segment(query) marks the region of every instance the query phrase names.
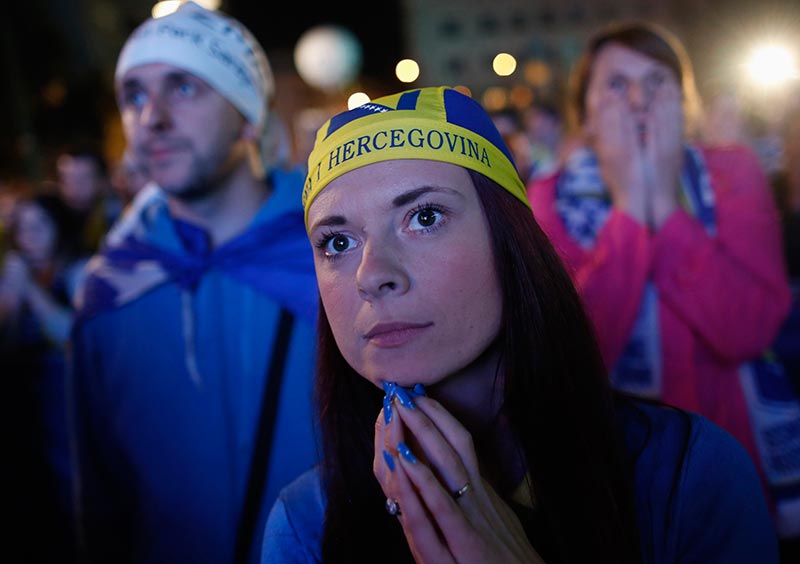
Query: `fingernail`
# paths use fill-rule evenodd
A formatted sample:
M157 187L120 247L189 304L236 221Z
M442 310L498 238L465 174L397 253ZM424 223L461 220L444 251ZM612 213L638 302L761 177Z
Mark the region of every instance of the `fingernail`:
M413 390L416 395L421 396L426 396L427 394L425 389L423 385L419 383L414 385Z
M400 441L397 446L398 451L403 457L406 461L413 463L417 462L416 458L406 444Z
M382 385L385 392L385 393L390 395L393 391L396 386L396 384L392 382L388 382L384 381Z
M383 451L383 455L385 462L387 466L391 472L394 472L395 464L395 463L391 455L388 451L384 450Z
M387 426L391 422L392 414L391 400L391 396L388 395L383 398L383 407L385 423Z
M399 386L397 386L395 390L395 395L400 403L402 405L410 410L416 409L412 399L407 390Z

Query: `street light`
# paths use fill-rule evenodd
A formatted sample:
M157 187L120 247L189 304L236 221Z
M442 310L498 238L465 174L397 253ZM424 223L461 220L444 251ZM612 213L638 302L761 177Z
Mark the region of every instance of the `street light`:
M754 85L764 88L774 88L782 86L796 79L800 76L794 54L787 46L776 44L765 44L754 49L750 54L745 64L749 79Z

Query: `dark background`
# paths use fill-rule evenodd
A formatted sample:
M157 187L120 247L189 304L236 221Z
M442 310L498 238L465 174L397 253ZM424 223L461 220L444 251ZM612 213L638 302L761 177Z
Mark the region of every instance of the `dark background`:
M0 19L0 126L0 181L21 176L36 181L52 175L52 157L60 148L79 140L101 140L108 136L118 136L114 122L116 111L112 87L114 61L127 35L149 15L154 1L72 0L23 0L5 5L6 12ZM393 76L395 63L402 55L401 9L399 1L383 0L379 6L344 8L340 2L291 2L278 5L268 0L227 0L219 8L245 23L262 44L276 73L293 71L292 52L297 41L306 30L317 24L339 24L351 30L362 41L362 74L380 82ZM118 147L112 147L109 152L118 152Z
M0 29L0 181L21 177L37 181L52 176L53 155L63 146L81 138L104 140L109 156L119 155L121 138L112 88L113 68L121 46L130 32L150 14L154 0L22 0L5 4ZM292 48L304 32L315 25L330 23L345 26L358 37L363 47L362 81L395 86L394 64L409 53L405 52L403 1L385 0L377 4L306 1L279 3L268 0L224 0L219 8L244 22L264 46L276 74L290 76L293 72ZM737 71L735 64L750 37L788 36L800 54L800 0L651 0L654 5L667 6L681 25L679 31L700 76L707 79ZM316 104L297 81L279 85L281 103ZM499 9L505 4L486 1L486 10Z

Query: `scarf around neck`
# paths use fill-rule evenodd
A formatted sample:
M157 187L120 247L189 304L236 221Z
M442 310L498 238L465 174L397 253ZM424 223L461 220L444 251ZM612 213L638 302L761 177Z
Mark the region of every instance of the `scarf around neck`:
M556 188L556 209L570 236L584 249L588 250L594 247L599 233L607 221L612 209L611 197L601 177L596 155L590 149L584 148L573 153L566 163L563 173L559 177ZM611 382L615 388L642 396L657 398L661 396L661 371L660 328L658 318L658 298L655 285L648 281L645 287L639 313L628 342L620 358L611 372ZM701 153L696 147L686 144L684 148L683 166L681 171L679 197L682 206L703 225L710 236L716 236L715 199L706 165Z

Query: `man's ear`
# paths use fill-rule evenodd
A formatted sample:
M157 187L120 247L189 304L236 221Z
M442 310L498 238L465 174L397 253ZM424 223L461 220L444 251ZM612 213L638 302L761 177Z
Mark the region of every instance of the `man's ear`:
M248 121L245 121L242 130L242 139L251 142L256 143L259 139L259 128L254 124Z
M245 122L242 128L241 137L246 143L247 155L251 170L256 178L264 178L265 172L265 165L261 153L261 141L260 137L261 130L257 126L250 122Z

